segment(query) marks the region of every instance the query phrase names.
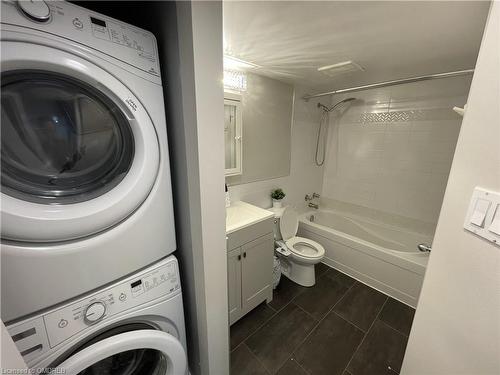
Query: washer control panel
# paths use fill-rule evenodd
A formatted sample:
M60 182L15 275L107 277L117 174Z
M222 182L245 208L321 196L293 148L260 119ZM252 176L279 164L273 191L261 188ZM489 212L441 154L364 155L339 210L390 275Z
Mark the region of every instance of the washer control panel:
M76 42L97 50L134 67L155 77L154 80L161 83L156 40L152 33L114 19L88 10L64 1L19 0L17 1L1 1L1 23L8 25L13 25L46 32L53 36L59 36Z
M180 280L177 261L174 257L169 257L158 265L115 284L107 288L33 318L6 327L27 363L34 356L38 356L50 348L53 348L74 335L112 316L135 309L160 298L171 297L181 292Z

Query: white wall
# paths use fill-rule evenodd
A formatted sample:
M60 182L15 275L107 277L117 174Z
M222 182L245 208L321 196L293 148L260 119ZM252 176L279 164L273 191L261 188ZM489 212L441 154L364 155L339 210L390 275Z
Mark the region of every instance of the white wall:
M302 88L295 88L294 110L292 120L290 176L244 184L229 186L231 201L242 200L267 209L272 205L270 194L271 190L279 187L283 189L287 195L285 199L285 204L290 204L302 209L305 205L304 196L313 192L320 192L323 175L323 168L314 165L314 155L320 112L316 105L318 101L314 100L306 102L300 98L309 90Z
M207 340L201 345L202 355L208 355L208 371L202 367L202 374L218 375L229 373L229 336L227 274L227 259L225 235L224 150L224 138L223 125L224 119L222 77L223 79L222 50L222 2L218 1L191 2L192 18L194 72L196 87L197 145L199 169L201 220L201 231L203 251L203 265L205 314L199 318L206 319L201 324L205 325Z
M436 232L433 249L420 298L401 373L405 375L438 374L500 374L500 247L491 244L464 230L463 223L474 186L478 186L495 191L500 191L500 2L493 2L491 11L482 43L469 97L469 107L465 115Z
M161 59L162 74L164 85L171 165L178 250L176 254L180 263L187 333L188 357L191 375L229 374L228 316L227 309L227 257L225 249L224 176L223 106L222 71L222 6L220 2L159 2L137 3L138 9L132 9L127 15L133 15L157 36Z
M427 222L436 224L461 123L461 117L450 109L454 106L461 106L465 103L470 84L470 76L401 85L352 93L332 98L332 104L350 96L359 99L331 114L327 157L322 193L325 197Z

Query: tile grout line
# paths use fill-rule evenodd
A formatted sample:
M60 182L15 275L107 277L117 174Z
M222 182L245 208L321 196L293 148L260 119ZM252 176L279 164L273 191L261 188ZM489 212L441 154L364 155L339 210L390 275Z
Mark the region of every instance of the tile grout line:
M347 289L339 300L333 306L321 319L317 319L312 316L311 314L306 311L300 306L295 303L294 302L295 298L299 296L298 295L291 300L287 306L292 303L298 308L312 318L316 323L302 341L297 345L295 349L292 350L290 357L289 357L282 363L278 369L281 369L287 360L292 357L294 353L307 339L318 326L326 317L329 313L337 304L344 296L346 294L347 294L356 283L355 281L352 286ZM303 368L301 363L296 359L294 360L299 364L301 368ZM326 272L323 274L326 275ZM335 277L337 276L336 274Z
M387 322L381 319L379 319L379 321L391 329L400 334L406 337L407 338L409 338L409 334L407 334L397 329L392 326Z
M296 348L292 351L291 356L293 356L296 350L303 345L310 336L321 323L329 314L335 307L343 298L353 287L356 283L356 280L351 287L348 288L342 296L321 319L318 320L316 325L314 325L310 331L302 341L298 344ZM303 368L301 363L296 359L295 359L298 364L299 364L301 368ZM300 308L300 306L296 305L297 306ZM301 309L304 311L302 308Z
M309 289L314 287L316 284L315 282L315 285L311 287L304 287L299 284L296 284L303 288L307 288L301 290L282 307L281 309L277 310L273 308L275 311L279 312L282 310L292 302L299 296L305 292ZM322 278L327 276L328 272L328 271L333 270L340 272L333 268L327 265L325 265L329 268L322 273L322 274L317 277L318 280ZM291 279L287 279L294 283ZM285 277L287 276L282 275Z
M386 299L383 304L372 323L368 329L360 342L355 350L354 350L352 355L349 361L344 369L344 371L348 371L348 368L354 357L365 340L373 326L377 320L386 304L389 299L386 295Z
M269 375L273 374L267 368L253 352L250 348L249 346L244 343L248 350L257 362L263 367L267 374L268 373Z
M295 299L307 290L307 289L301 291L288 302L279 310L274 309L271 305L266 303L266 306L271 308L275 313L273 314L259 326L250 334L238 344L234 349L230 350L230 354L238 348L244 344L252 354L264 368L267 372L271 374L271 371L268 370L266 366L264 366L254 353L250 347L245 342L254 335L267 323L276 316L288 306L292 303L301 310L313 319L317 324L313 326L310 332L306 336L297 346L292 352L290 356L281 364L277 371L285 364L287 360L292 358L295 351L298 348L305 342L310 335L316 328L336 306L354 286L358 282L354 278L354 283L349 287L335 304L328 311L319 321L297 304L293 303ZM317 278L319 279L327 276L329 270L335 268L330 267ZM298 360L294 359L297 364L308 374L310 373L305 369L303 367ZM333 275L333 278L337 277L339 275Z
M277 315L280 312L273 309L274 313L260 325L256 328L241 341L240 344L237 345L234 350L242 344L244 343L257 332L266 324ZM250 351L252 350L249 347Z
M310 317L316 322L318 322L322 320L323 319L318 319L316 318L300 306L295 303L292 301L291 303L295 304L293 305L295 306L305 313Z
M280 312L290 304L297 297L302 293L306 291L304 290L303 290L295 296L281 308L282 309L277 310L270 305L270 303L266 303L266 307L269 307L274 313L260 325L256 328L249 334L238 344L232 349L230 349L230 354L233 352L243 344L251 337ZM318 278L318 279L324 276L329 271L327 270L321 274ZM250 351L255 356L253 352L248 345L247 346ZM315 318L312 319L316 320ZM231 329L231 327L228 328ZM267 367L266 370L267 372Z
M290 355L284 363L279 369L278 372L282 369L288 360L294 361L307 375L311 375L311 373L304 368L297 360L293 358L293 355L294 354Z
M364 334L365 334L367 333L368 332L358 326L352 322L350 321L346 318L339 314L335 311L331 310L328 314L332 313L336 315L338 317L345 321L359 330Z

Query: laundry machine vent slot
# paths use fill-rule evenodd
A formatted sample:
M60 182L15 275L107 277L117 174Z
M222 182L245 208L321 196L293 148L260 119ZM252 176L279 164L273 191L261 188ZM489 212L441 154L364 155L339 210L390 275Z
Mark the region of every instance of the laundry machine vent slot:
M20 340L36 334L36 328L34 327L19 333L12 336L13 341L16 342Z
M23 356L23 357L36 351L42 350L43 347L42 344L39 344L21 352L21 356Z

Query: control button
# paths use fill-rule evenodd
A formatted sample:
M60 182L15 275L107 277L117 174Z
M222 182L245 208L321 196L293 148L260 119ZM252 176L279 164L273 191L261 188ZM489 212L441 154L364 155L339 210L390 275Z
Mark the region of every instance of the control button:
M82 29L84 25L83 26L83 22L80 19L76 18L74 18L72 22L75 27L75 28L80 29Z
M102 302L98 301L93 303L89 305L85 311L84 315L86 322L90 323L91 324L96 322L103 318L105 314L106 310L106 305Z
M65 319L61 319L58 324L59 329L60 328L64 328L68 325L68 321Z
M42 0L30 0L28 1L18 0L17 3L18 8L28 17L33 20L39 22L46 22L50 20L50 9L46 3Z
M119 296L119 300L122 301L124 301L128 298L127 297L125 293L121 293Z

